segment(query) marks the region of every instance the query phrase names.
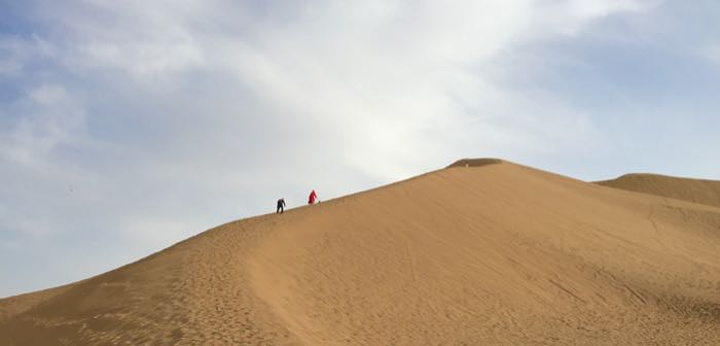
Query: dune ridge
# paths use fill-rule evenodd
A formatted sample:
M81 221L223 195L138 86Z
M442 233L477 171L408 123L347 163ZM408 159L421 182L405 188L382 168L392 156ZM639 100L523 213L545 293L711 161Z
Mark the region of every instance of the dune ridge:
M406 181L314 205L228 223L203 233L139 261L107 273L56 289L0 300L0 345L511 345L583 345L720 344L720 209L713 205L627 192L609 186L584 182L500 160L461 160L450 166Z
M600 185L664 197L671 198L702 204L720 207L720 181L695 179L676 177L654 174L627 174L615 179L596 182Z

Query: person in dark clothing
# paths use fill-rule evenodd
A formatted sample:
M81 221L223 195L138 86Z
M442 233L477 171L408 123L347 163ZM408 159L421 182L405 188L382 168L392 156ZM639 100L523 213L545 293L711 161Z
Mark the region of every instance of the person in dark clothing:
M284 211L285 203L284 198L282 198L277 201L277 208L276 213L283 213Z

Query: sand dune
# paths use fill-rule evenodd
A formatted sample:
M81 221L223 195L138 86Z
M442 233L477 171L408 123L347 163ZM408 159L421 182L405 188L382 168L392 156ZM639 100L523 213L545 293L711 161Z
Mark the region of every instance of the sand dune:
M720 209L705 186L688 179L678 183L653 178L653 184L609 182L592 184L498 160L464 160L444 169L398 183L315 205L228 223L117 270L57 289L0 300L0 345L537 345L720 345ZM629 192L603 185L642 191L673 198Z
M696 203L720 207L720 181L692 179L674 177L652 174L628 174L613 180L596 182L601 185L606 186L665 197L678 199Z

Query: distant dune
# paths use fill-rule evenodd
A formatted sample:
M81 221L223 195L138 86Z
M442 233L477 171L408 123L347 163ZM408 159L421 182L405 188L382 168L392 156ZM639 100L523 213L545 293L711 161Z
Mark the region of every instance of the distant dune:
M682 178L651 174L628 174L613 180L596 182L601 185L665 197L683 200L695 203L703 204L720 207L720 181L704 180Z
M0 345L517 345L720 345L720 224L719 183L645 175L629 176L597 184L589 183L499 160L461 160L450 167L394 184L315 205L232 222L203 233L129 265L89 279L58 288L0 300Z

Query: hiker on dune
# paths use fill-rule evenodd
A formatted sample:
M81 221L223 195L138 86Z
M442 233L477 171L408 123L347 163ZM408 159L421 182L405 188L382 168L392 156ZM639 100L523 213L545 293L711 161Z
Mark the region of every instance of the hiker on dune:
M312 190L309 196L308 203L309 204L313 204L317 202L319 202L315 190Z
M283 213L284 211L285 203L284 198L282 198L277 201L277 206L276 213Z

